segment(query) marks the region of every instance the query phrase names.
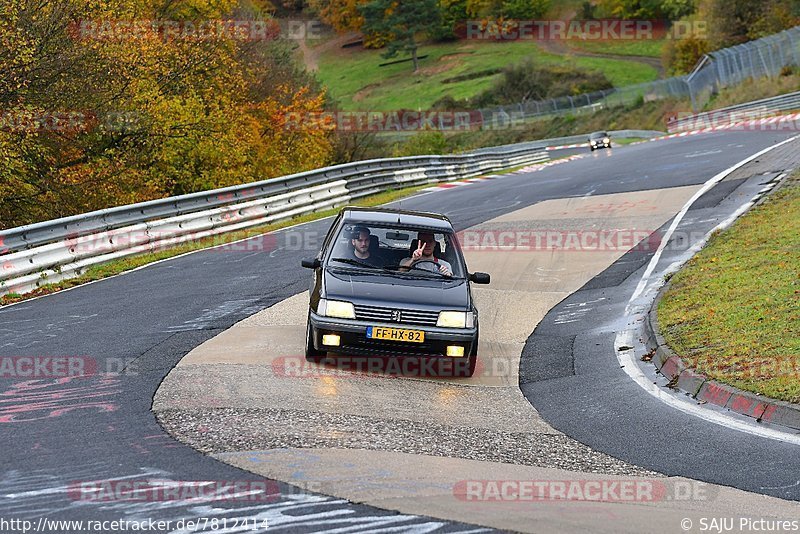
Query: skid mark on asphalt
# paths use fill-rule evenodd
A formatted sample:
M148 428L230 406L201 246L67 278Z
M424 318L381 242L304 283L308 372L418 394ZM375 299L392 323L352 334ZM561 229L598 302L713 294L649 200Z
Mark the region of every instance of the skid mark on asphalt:
M555 324L565 324L574 322L578 322L585 319L588 315L594 311L595 307L590 305L607 300L608 299L602 297L600 298L584 302L571 303L564 306L562 311L557 315L554 321Z
M253 298L251 299L233 300L224 303L214 308L204 309L202 314L196 318L185 321L179 325L169 327L163 332L171 333L196 330L202 330L208 328L214 324L219 320L235 313L247 316L260 310L260 307L254 305L259 299Z
M44 343L50 339L59 337L68 329L72 329L81 325L98 316L97 314L89 315L71 315L52 323L40 326L41 322L37 319L31 319L0 322L0 348L13 348L22 349Z

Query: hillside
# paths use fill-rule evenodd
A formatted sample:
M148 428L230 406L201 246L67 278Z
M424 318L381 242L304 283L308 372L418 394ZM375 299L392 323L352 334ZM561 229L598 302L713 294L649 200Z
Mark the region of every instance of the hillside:
M344 48L326 43L320 44L321 53L313 55L313 67L317 67L318 77L344 110L428 109L437 100L448 95L456 99L472 97L489 88L500 75L498 70L509 65L519 63L529 58L538 66L566 65L602 72L615 87L655 80L659 77L659 72L653 64L653 58L625 57L622 53L612 58L596 55L597 51L586 52L566 47L546 47L532 41L495 42L457 41L449 43L428 44L420 48L420 54L428 57L422 58L419 72L413 73L409 63L400 63L379 67L388 60L382 59L380 50L367 50L360 47ZM648 49L642 56L652 55L652 51Z

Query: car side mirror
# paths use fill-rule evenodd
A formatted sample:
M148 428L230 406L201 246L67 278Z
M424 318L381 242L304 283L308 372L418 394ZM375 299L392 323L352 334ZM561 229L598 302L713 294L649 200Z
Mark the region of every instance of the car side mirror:
M321 263L319 259L315 258L312 260L305 259L301 261L301 263L302 267L311 269L315 269L320 267Z
M480 272L476 272L469 275L469 280L477 284L490 284L490 275L487 273Z

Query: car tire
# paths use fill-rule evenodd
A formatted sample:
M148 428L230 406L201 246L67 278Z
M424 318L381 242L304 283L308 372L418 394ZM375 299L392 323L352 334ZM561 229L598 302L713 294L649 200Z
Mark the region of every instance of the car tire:
M326 356L327 352L315 349L313 342L312 335L310 316L307 322L306 344L305 353L305 357L307 361L317 363L321 362Z

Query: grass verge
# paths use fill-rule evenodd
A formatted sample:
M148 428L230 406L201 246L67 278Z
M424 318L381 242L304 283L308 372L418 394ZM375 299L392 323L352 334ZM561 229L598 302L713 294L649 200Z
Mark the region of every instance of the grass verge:
M643 141L648 139L643 138L633 137L631 138L616 138L612 140L614 144L623 145L628 145L633 143Z
M670 287L659 305L658 315L662 333L668 343L690 367L712 379L752 392L788 402L800 403L800 171L778 191L762 204L741 218L728 230L712 237L708 245L672 278Z
M25 294L9 293L0 297L0 306L17 302L63 290L69 288L116 275L154 262L183 254L253 237L278 230L282 228L328 217L337 214L340 208L333 208L322 211L295 217L291 219L200 239L153 253L143 253L92 266L79 276L53 283L43 285L31 292ZM349 205L364 206L376 206L392 202L410 195L430 186L430 183L418 186L388 191L354 201Z

